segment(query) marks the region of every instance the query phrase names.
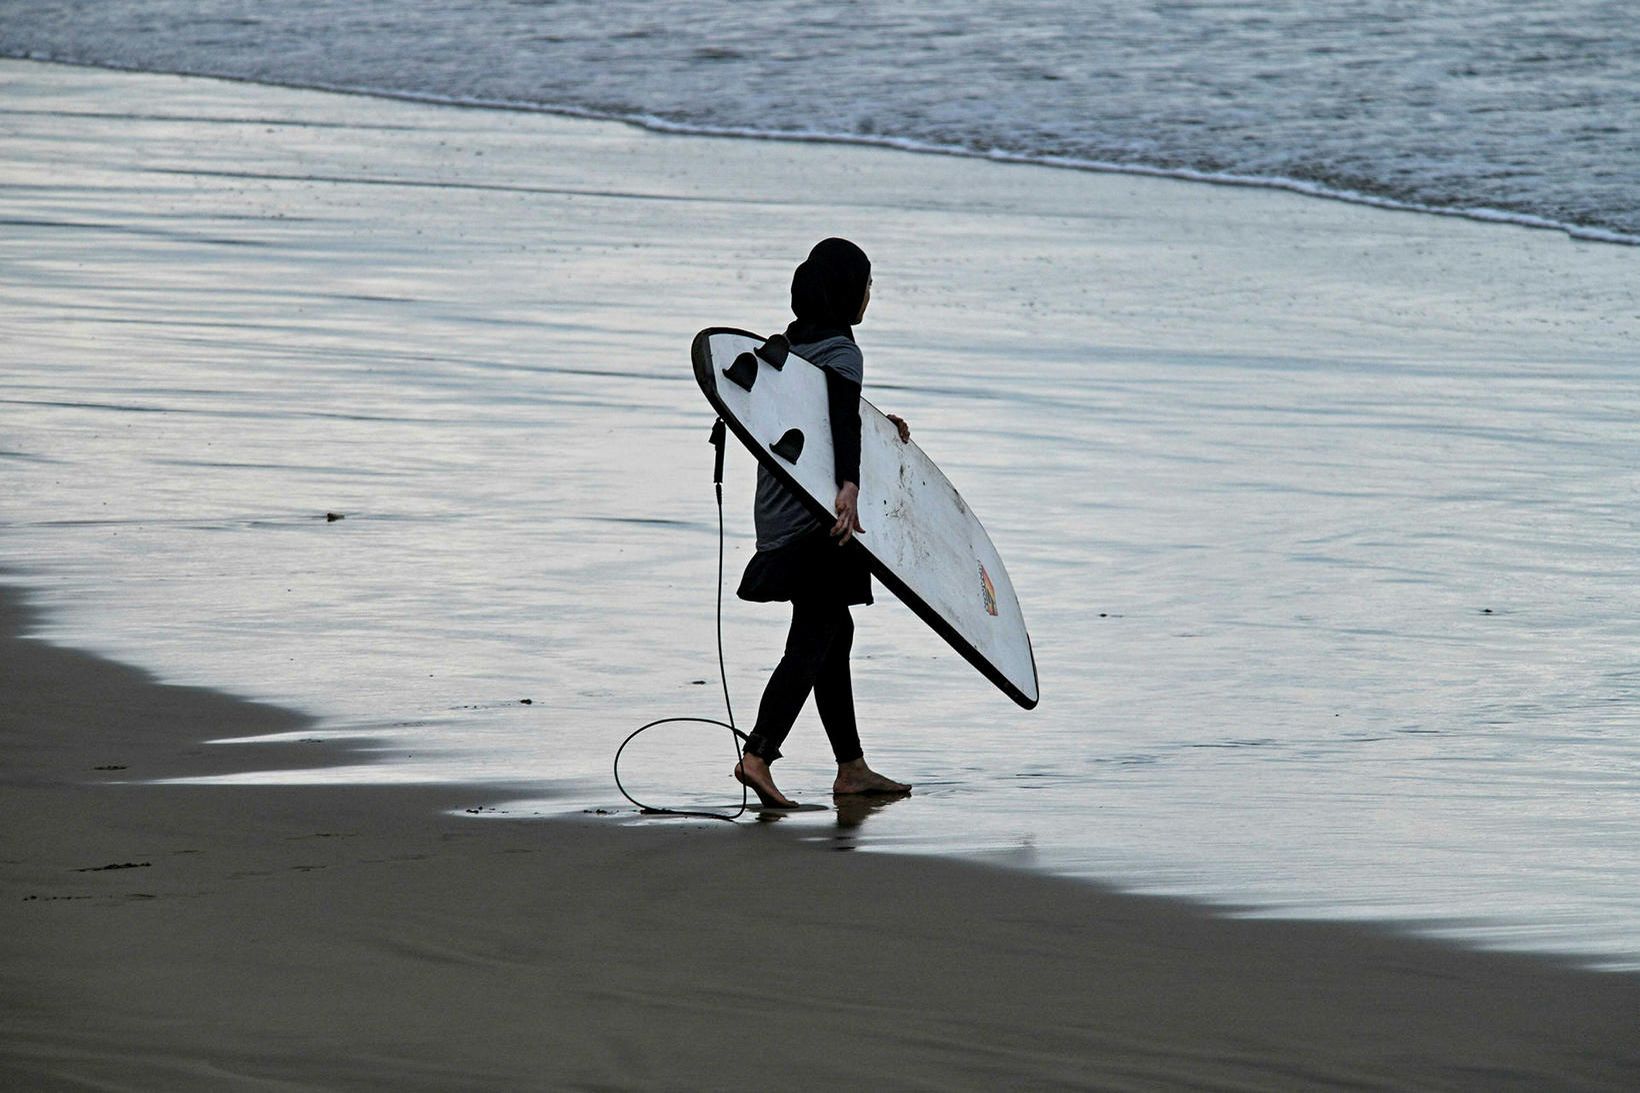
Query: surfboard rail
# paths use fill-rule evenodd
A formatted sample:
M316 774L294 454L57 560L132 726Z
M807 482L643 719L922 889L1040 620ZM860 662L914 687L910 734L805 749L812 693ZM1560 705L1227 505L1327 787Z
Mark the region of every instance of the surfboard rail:
M1037 706L1040 697L1034 652L1028 631L1024 633L1032 693L1025 691L876 554L865 540L858 540L866 553L872 575L982 674L1018 705L1028 710ZM726 403L719 389L719 377L710 345L712 337L729 334L764 344L765 337L734 327L710 327L697 333L691 347L692 366L698 383L711 406L746 449L821 522L834 522L835 514L808 491ZM862 408L880 416L882 412L862 396ZM981 579L989 585L990 581L981 565ZM982 524L978 531L990 543Z

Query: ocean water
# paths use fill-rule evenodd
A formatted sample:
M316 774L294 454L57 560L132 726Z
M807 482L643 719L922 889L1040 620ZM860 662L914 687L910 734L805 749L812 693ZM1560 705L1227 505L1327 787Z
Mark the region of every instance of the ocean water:
M444 3L283 0L252 5L238 0L11 0L0 15L0 55L579 112L682 130L841 138L1064 164L1095 165L1269 184L1372 201L1556 226L1588 238L1640 242L1640 20L1623 0L1451 0L1442 4L1389 0L1182 0L1039 2L1016 0L869 0L829 4L712 0L674 9L638 0L456 0Z
M855 663L868 749L882 768L919 786L908 801L774 820L836 849L954 853L1274 914L1395 921L1477 943L1563 953L1604 967L1640 968L1640 519L1634 250L1514 228L1355 208L1283 194L856 149L656 135L618 124L132 75L111 95L91 69L0 63L0 330L0 521L7 562L51 611L47 636L143 664L170 680L223 687L313 712L313 768L247 779L455 780L511 817L623 808L608 770L617 743L640 722L669 715L719 716L713 614L718 536L704 405L687 366L688 338L703 325L781 323L789 268L816 236L842 229L876 255L874 311L861 329L872 399L901 415L986 521L1025 603L1042 675L1043 705L1020 712L887 596L862 614ZM732 803L725 734L683 727L643 737L622 773L645 799L695 806ZM780 649L782 613L729 600L723 617L730 688L743 724ZM799 797L829 801L825 747L811 718L799 726L781 779ZM730 581L750 552L751 460L730 454L726 527Z

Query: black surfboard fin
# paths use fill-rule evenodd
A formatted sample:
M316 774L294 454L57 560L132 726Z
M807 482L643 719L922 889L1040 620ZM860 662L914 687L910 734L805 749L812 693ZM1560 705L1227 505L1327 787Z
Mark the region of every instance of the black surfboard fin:
M723 371L723 375L739 386L748 391L752 389L757 377L757 359L749 352L744 352L737 356L731 366Z
M764 344L756 349L756 355L777 370L782 370L790 350L790 343L784 334L774 334Z
M804 437L800 429L792 428L787 431L779 440L770 445L770 450L788 462L794 464L798 461L804 445Z

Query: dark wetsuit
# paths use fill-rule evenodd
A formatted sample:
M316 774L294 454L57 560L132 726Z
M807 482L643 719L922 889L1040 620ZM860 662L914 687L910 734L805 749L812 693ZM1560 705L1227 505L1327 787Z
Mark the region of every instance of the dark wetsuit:
M791 601L794 613L783 656L766 687L746 750L772 763L812 690L818 712L839 764L861 758L848 661L854 628L848 605L873 603L867 558L857 542L840 545L829 533L832 522L819 520L766 469L760 466L755 513L759 547L744 574L737 593L743 599L761 602ZM864 359L851 337L840 335L792 347L792 351L825 370L837 484L859 481L860 437L859 403Z

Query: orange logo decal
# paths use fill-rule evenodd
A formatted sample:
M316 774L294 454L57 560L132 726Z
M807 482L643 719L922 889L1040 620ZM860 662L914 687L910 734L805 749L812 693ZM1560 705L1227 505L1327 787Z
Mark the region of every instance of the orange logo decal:
M998 616L995 588L983 564L981 562L978 566L985 608L988 613L993 616Z

